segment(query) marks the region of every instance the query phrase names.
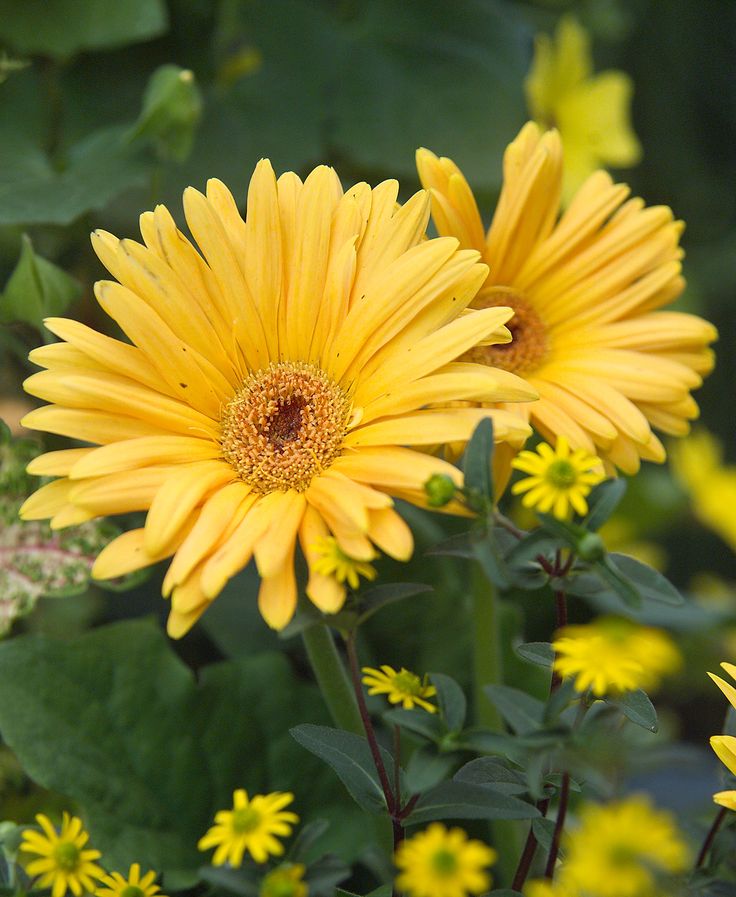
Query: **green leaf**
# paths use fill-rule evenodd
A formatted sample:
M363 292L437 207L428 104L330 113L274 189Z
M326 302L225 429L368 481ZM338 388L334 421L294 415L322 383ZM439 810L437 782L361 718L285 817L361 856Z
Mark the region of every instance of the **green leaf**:
M474 558L473 539L471 532L464 533L456 534L440 542L433 546L424 553L428 556L448 556L466 558Z
M537 699L518 689L502 685L488 685L483 687L483 691L504 719L517 734L524 734L532 732L540 727L544 718L545 704Z
M187 158L191 150L196 130L202 111L202 98L192 72L171 64L160 66L151 76L144 94L141 113L131 133L131 140L152 140L160 158L181 161Z
M303 747L328 764L336 773L358 805L372 812L385 812L386 806L384 795L367 740L361 736L324 726L304 724L290 730L293 738ZM390 781L393 781L393 760L390 754L381 748L381 755Z
M466 446L463 460L464 482L469 494L468 499L472 506L471 495L476 495L480 500L479 506L474 509L479 511L484 507L489 508L493 506L494 494L492 474L492 462L494 447L493 424L490 417L482 419L476 427Z
M480 788L473 784L454 780L441 783L421 796L408 820L413 825L441 819L529 819L539 816L539 811L533 806L514 797L488 787Z
M629 608L640 608L642 604L642 596L628 577L621 573L613 561L611 555L607 555L600 561L591 564L591 572L619 598ZM572 594L580 594L575 589L574 583L568 590Z
M93 839L111 868L126 868L134 861L163 872L173 891L192 886L203 858L195 846L218 810L231 806L233 789L242 786L255 793L278 789L296 791L300 816L313 788L321 801L332 798L330 776L293 744L286 728L300 719L318 716L321 710L316 690L298 684L282 654L265 654L200 668L197 678L176 656L162 631L149 621L129 621L96 629L72 641L58 642L39 636L23 636L0 644L0 730L30 776L40 785L63 793L82 809ZM271 770L279 769L278 780L271 780Z
M460 781L481 787L491 786L497 791L512 795L524 793L526 789L526 783L524 777L517 771L509 768L504 762L492 757L481 757L470 761L461 768L453 777L455 781Z
M358 598L360 610L356 625L361 625L383 607L416 595L423 594L433 591L431 586L419 583L389 583L373 587L360 594Z
M286 855L286 859L291 862L306 862L310 852L314 846L329 828L330 824L328 820L324 819L316 819L302 826L301 826Z
M524 659L536 665L549 669L551 668L554 660L554 650L551 643L543 642L532 642L528 643L524 643L515 647L516 653Z
M35 253L30 238L24 234L19 260L6 285L0 301L0 320L5 322L22 321L41 331L45 317L62 315L71 303L78 299L82 291L80 283L67 274L60 268Z
M543 818L532 820L532 830L539 844L544 851L549 851L552 841L556 824L554 820Z
M406 768L406 783L408 792L414 794L422 793L435 786L447 777L457 762L457 758L451 754L438 754L436 748L425 745L420 747L412 753Z
M461 730L465 722L467 707L467 703L464 693L456 681L450 677L439 673L429 673L430 680L437 690L437 695L440 711L447 727L450 732L457 732Z
M583 526L590 531L598 531L614 512L623 498L627 488L627 483L625 479L619 477L605 480L594 487L587 501L589 509L588 514L583 521Z
M168 23L164 0L116 0L112 3L107 0L51 0L25 0L21 5L13 0L0 0L0 40L14 48L17 52L65 58L82 50L120 47L156 37L165 31Z
M436 742L441 740L445 734L441 723L436 714L432 714L420 709L394 709L383 713L383 719L389 723L425 737Z
M562 544L567 545L567 541L562 541L559 537L552 535L543 528L539 528L527 534L513 546L507 557L507 562L512 566L518 566L526 562L533 561L540 555L545 555L553 554Z
M523 81L528 68L531 35L515 7L493 0L472 0L459 5L433 0L416 3L397 3L392 0L378 0L353 6L356 18L350 22L349 43L341 49L336 86L333 139L339 151L365 170L386 171L403 180L415 181L414 152L421 145L454 158L476 190L494 191L500 184L502 151L524 121ZM493 106L494 116L487 115L489 99Z
M308 886L308 892L311 897L333 897L337 884L350 877L351 871L342 859L334 855L329 854L321 857L308 865L304 880Z
M1 139L8 141L4 147L11 164L0 166L0 225L69 224L86 212L104 207L126 189L143 184L149 176L150 164L145 155L132 148L127 140L128 126L116 126L103 129L86 137L69 149L67 163L63 171L57 171L42 151L27 137L7 133L12 124L4 121Z
M617 553L610 553L608 558L612 565L620 575L633 584L639 594L645 599L664 603L675 606L683 604L684 600L682 596L678 591L663 575L653 568L632 557Z
M652 732L656 732L658 728L658 723L656 710L648 696L642 689L628 692L615 699L607 699L607 701L620 709L627 718L636 724Z
M251 865L244 865L239 868L234 868L227 866L212 867L208 866L201 868L200 873L201 879L213 885L217 888L240 897L259 897L261 873Z

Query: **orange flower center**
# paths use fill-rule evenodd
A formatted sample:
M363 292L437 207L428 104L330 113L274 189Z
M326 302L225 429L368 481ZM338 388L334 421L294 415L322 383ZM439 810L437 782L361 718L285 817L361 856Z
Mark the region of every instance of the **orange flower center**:
M472 307L483 308L506 306L510 307L515 311L513 317L506 325L511 332L513 338L510 343L502 345L476 346L464 354L460 360L484 364L502 369L521 376L531 373L539 367L547 355L549 347L546 328L536 311L527 299L508 287L495 286L480 294L474 301Z
M347 428L350 412L350 402L345 393L317 366L305 363L274 362L264 369L249 376L233 399L225 408L221 423L221 444L224 456L237 471L241 478L261 494L292 489L303 491L307 489L313 477L329 466L340 452Z

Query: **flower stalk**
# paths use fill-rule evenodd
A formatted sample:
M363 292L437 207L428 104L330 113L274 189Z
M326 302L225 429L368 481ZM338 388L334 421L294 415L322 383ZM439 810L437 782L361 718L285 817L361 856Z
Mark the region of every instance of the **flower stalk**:
M363 726L349 679L328 626L320 622L304 630L302 636L308 658L325 703L336 726L347 731L357 734L363 734Z

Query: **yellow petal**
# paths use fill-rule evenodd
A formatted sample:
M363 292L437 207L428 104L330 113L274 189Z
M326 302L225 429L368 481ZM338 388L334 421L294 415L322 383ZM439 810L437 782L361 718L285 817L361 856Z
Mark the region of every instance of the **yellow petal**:
M158 464L173 464L216 459L222 454L218 444L212 440L193 437L176 435L166 436L161 435L120 441L94 450L84 449L83 454L74 466L70 474L73 479L96 476Z

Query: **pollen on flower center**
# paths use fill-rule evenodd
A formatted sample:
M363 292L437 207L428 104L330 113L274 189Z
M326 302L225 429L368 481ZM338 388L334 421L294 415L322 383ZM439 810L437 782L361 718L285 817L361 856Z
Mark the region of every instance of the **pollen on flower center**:
M233 811L232 820L232 827L235 832L240 833L246 833L251 832L257 828L261 821L261 814L250 806Z
M80 850L75 844L65 841L58 843L54 850L54 857L59 867L67 871L71 871L77 868L80 857Z
M407 670L403 670L393 677L393 685L400 691L408 695L421 695L423 688L422 680L415 674Z
M304 363L278 362L250 375L223 413L221 424L221 444L224 456L255 491L265 494L273 491L306 490L314 476L329 466L340 453L350 413L350 402L343 390L315 365Z
M528 300L513 290L506 287L497 286L480 294L473 302L474 308L485 308L507 306L514 310L514 315L506 325L512 335L512 341L506 344L483 346L476 346L464 354L460 360L493 366L518 375L525 375L538 368L547 355L549 346L546 327Z
M145 893L142 888L135 885L127 884L121 891L119 897L145 897Z
M559 459L552 462L549 466L546 472L546 479L553 485L561 489L566 489L576 484L578 477L578 472L571 462L565 459Z
M450 850L445 848L437 850L432 856L431 863L436 874L442 877L449 876L453 874L457 871L458 861L456 854Z

